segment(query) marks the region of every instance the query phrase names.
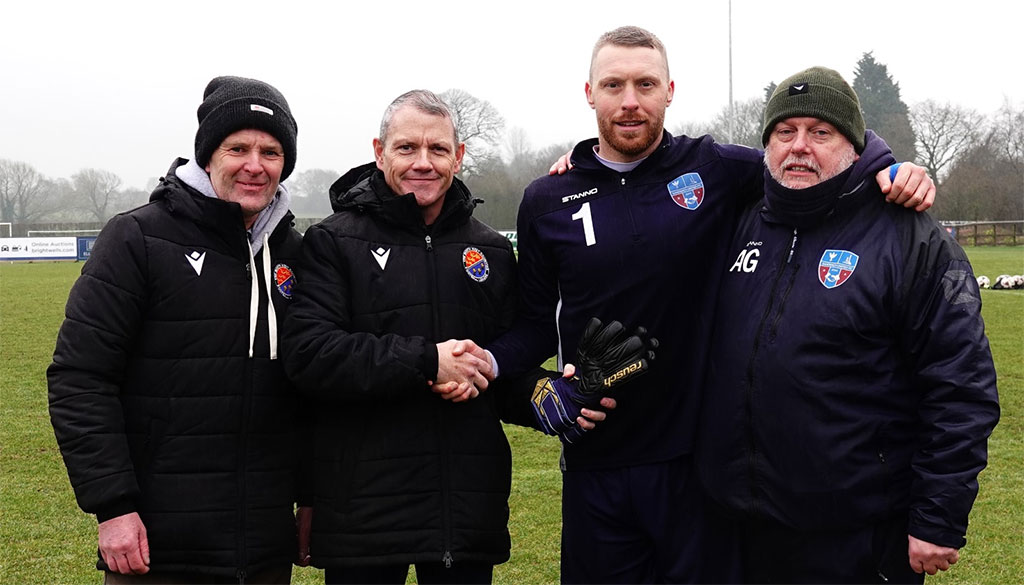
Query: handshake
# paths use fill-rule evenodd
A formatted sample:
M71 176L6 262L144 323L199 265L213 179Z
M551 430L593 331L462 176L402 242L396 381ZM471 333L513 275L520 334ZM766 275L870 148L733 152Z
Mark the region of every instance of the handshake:
M592 410L617 386L647 371L654 359L658 341L649 337L641 326L631 336L617 320L605 325L597 318L592 318L587 325L579 342L575 366L567 364L562 378L545 377L537 380L532 393L531 404L539 426L546 434L559 436L565 442L573 442L594 426L592 420L603 420L605 413ZM476 397L494 377L490 356L471 340L450 340L437 345L439 360L437 380L431 382L432 389L444 399L459 402ZM615 407L612 401L602 404L607 408Z

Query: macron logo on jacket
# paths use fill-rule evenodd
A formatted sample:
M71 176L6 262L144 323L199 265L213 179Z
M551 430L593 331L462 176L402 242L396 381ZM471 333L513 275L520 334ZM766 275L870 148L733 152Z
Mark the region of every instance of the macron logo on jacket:
M379 247L376 249L371 251L375 261L376 261L382 270L384 270L389 258L390 253L390 249L386 249L386 251L383 247Z
M201 276L201 274L206 252L200 253L194 250L189 254L184 255L198 276Z

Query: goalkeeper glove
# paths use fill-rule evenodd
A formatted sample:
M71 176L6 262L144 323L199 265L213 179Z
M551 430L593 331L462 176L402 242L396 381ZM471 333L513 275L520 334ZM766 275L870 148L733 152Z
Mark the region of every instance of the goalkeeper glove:
M604 394L625 381L643 373L649 369L657 343L656 339L647 337L646 330L640 328L632 335L627 335L621 323L614 321L605 326L596 318L592 318L585 329L578 348L577 374L570 378L543 378L537 381L532 397L532 406L542 429L546 434L559 436L564 442L574 443L587 431L577 423L581 408L592 408L599 404Z

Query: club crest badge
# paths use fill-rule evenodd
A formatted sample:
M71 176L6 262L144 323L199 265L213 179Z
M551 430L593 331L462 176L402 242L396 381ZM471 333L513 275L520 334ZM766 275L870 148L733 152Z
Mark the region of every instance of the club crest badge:
M860 257L848 250L825 250L819 263L818 272L819 280L823 286L829 289L835 288L843 284L853 273Z
M489 275L489 266L486 258L480 250L474 247L469 247L464 250L462 255L463 265L466 272L474 281L481 282L485 281Z
M680 206L688 210L696 210L702 203L704 196L704 185L699 173L686 173L668 183L667 186L671 198Z
M274 276L276 287L280 294L287 299L291 299L294 285L295 285L295 277L291 269L286 264L278 264L274 269Z

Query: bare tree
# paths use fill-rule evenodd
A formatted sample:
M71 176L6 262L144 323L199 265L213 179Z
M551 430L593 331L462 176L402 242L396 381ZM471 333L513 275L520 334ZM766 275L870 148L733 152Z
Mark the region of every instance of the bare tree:
M326 169L309 169L296 174L288 179L287 185L292 195L291 211L298 217L306 217L323 218L331 215L332 211L329 196L329 190L331 186L340 176L338 172Z
M710 123L704 121L698 122L688 121L678 124L673 130L673 134L677 136L687 136L693 138L698 138L705 135L711 134L715 131Z
M518 209L524 189L534 180L547 174L551 165L574 146L571 142L551 145L538 151L530 149L523 133L515 130L505 144L510 160L506 165L498 156L482 162L474 174L466 178L466 182L474 196L485 201L474 211L474 216L497 229L515 230Z
M756 148L761 148L761 136L764 102L758 98L752 98L744 101L735 103L731 114L732 122L733 143L749 146ZM696 138L709 133L718 142L725 143L729 142L730 126L730 111L727 104L719 112L711 123L683 123L676 127L676 134Z
M0 221L23 223L38 219L53 210L51 191L46 188L46 179L27 163L0 158Z
M509 167L496 157L482 162L471 176L466 177L466 184L476 200L480 201L474 212L475 218L494 228L503 230L514 229L519 200L521 198L523 185L515 183L509 175Z
M764 101L756 97L734 104L732 118L733 137L731 143L762 149L761 139L763 123L763 115L765 106ZM712 135L720 142L726 142L729 128L729 110L727 106L716 117L713 123Z
M949 165L973 147L984 132L985 119L982 115L973 110L948 103L940 104L932 100L927 100L912 107L909 114L912 127L917 140L918 160L926 169L937 185L941 184L940 180L945 180Z
M118 190L122 183L121 178L108 171L96 169L83 169L72 176L75 198L87 213L91 214L96 221L105 222L115 213L120 211L120 195Z
M1007 101L989 122L987 132L977 140L975 144L951 164L940 195L932 212L937 217L944 219L987 220L1019 220L1024 217L1024 111Z
M61 177L46 181L44 188L48 191L53 199L53 205L57 208L51 213L47 214L46 218L51 221L62 222L75 222L88 221L89 217L84 219L81 207L75 196L74 186L68 178Z
M531 154L531 145L525 129L519 126L508 129L505 134L503 142L503 147L506 161L513 161L523 156Z
M128 187L121 191L119 195L119 199L124 209L133 209L148 203L153 189L147 190L134 187Z
M1004 145L997 131L993 128L971 148L951 164L942 192L931 211L938 219L987 221L994 220L1020 220L1024 215L1024 179L1019 166L1004 156L1002 151Z
M461 89L450 89L438 95L447 103L455 118L456 129L460 140L466 144L466 152L462 167L462 174L471 176L484 161L498 156L497 150L501 141L505 124L504 118L490 102L480 99Z
M997 142L1001 147L1000 152L1016 170L1018 178L1024 176L1024 104L1016 106L1006 98L1002 107L996 112L994 122L992 126Z

